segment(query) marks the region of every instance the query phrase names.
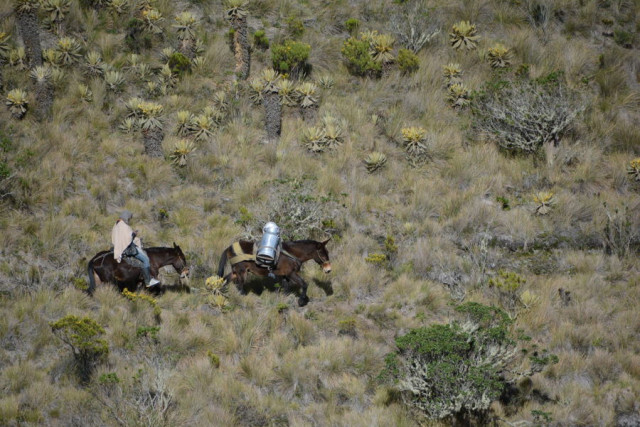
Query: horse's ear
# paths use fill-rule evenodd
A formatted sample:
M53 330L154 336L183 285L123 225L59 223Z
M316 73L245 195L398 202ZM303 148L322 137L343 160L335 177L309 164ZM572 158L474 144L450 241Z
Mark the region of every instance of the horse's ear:
M330 237L325 240L326 241L321 242L321 243L324 247L331 239L331 235Z
M174 241L173 244L174 249L177 249L178 247Z

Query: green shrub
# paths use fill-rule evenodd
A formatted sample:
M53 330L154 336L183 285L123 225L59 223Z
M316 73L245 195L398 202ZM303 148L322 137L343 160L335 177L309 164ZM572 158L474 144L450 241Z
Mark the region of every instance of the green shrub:
M481 418L486 414L492 401L497 400L508 382L501 374L517 354L515 341L511 339L508 328L511 322L505 311L475 303L467 303L457 307L455 311L464 317L464 323L440 324L414 329L396 339L397 350L385 357L386 366L379 379L394 383L399 390L403 400L412 410L429 419L452 420L468 420L472 417Z
M305 30L303 22L298 18L292 16L286 19L286 28L288 33L291 37L295 39L299 39L303 35Z
M144 304L148 304L153 310L153 314L157 322L160 323L161 308L158 304L156 299L146 294L138 293L131 292L124 288L122 295L137 305L140 300Z
M289 309L289 305L285 303L278 303L276 307L277 312L281 314L285 312Z
M181 77L186 73L191 71L191 63L189 59L183 54L178 52L175 52L169 57L168 64L172 72L178 76Z
M496 201L500 203L502 210L503 210L507 211L511 209L510 202L508 198L501 196L497 196L496 199Z
M72 279L72 283L75 288L81 290L85 291L88 289L88 285L87 280L83 277L77 277ZM1 174L0 178L2 178Z
M220 357L216 354L209 350L207 353L211 366L212 366L217 369L218 368L220 367Z
M160 327L156 326L141 326L137 328L136 332L136 336L139 338L149 337L152 341L157 341L158 337L158 334L160 330Z
M233 51L234 53L234 41L235 29L231 28L226 32L225 36L227 44L232 53Z
M121 383L119 378L115 372L101 374L97 381L102 385L109 385Z
M627 48L631 48L633 44L634 40L634 34L630 32L626 31L622 29L615 29L614 32L614 41L620 46Z
M11 151L13 151L13 145L11 139L0 129L0 181L7 178L11 176L12 171L5 156Z
M106 331L92 319L88 317L79 318L73 315L68 315L56 321L50 323L53 333L57 336L64 342L70 346L75 356L82 357L102 357L109 353L107 341L99 338Z
M371 264L382 267L386 267L388 263L388 258L386 254L375 252L377 253L370 253L365 259L365 261Z
M360 22L358 19L354 18L350 18L345 21L345 27L350 34L358 33L357 32L360 26Z
M357 336L357 332L356 328L357 326L357 322L355 317L348 317L338 321L338 331L339 335L346 335L350 336L355 337Z
M5 161L0 161L0 180L4 179L10 176L11 174L11 170L8 165Z
M259 49L264 50L268 49L270 45L269 39L267 38L264 30L259 30L254 33L253 38L253 43L255 47Z
M140 52L141 48L148 49L152 48L152 42L149 34L144 34L144 30L145 26L144 21L136 18L132 18L127 22L127 26L125 40L125 44L129 51L137 53Z
M88 317L81 318L74 315L68 315L58 320L50 323L53 333L71 348L75 360L77 364L78 372L82 383L87 383L94 368L99 363L105 360L109 353L109 349L107 341L99 337L105 333L103 328L92 319Z
M286 40L283 44L273 45L271 49L272 51L272 59L273 69L282 74L286 74L290 77L301 77L307 75L311 70L311 65L307 63L311 49L310 45L292 40Z
M419 61L417 55L410 50L406 49L400 49L398 52L397 62L400 69L404 74L412 73L418 70L419 66Z
M364 77L380 77L382 69L381 64L375 61L371 55L370 42L367 40L358 39L353 36L344 42L341 52L344 58L346 67L352 75Z

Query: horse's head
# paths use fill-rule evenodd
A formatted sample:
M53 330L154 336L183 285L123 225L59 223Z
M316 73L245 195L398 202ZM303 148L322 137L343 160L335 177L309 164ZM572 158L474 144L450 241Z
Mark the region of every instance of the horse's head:
M180 279L183 280L188 279L190 271L186 261L186 258L180 247L173 242L173 246L176 256L172 259L171 264L176 271L180 274Z
M332 267L330 261L329 254L326 248L326 244L329 242L330 238L322 242L316 242L316 250L313 258L316 263L321 266L325 273L331 273Z

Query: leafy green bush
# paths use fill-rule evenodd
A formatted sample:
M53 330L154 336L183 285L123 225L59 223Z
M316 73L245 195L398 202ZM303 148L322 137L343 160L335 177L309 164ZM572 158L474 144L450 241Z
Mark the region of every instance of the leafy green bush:
M488 283L489 286L496 289L501 303L503 307L511 311L521 304L519 296L522 291L523 286L526 284L526 279L514 272L499 270L497 276L491 278Z
M217 369L218 368L220 367L220 357L216 354L209 350L207 353L211 366L212 366Z
M353 34L357 32L360 26L360 22L358 19L354 18L350 18L345 21L345 27L350 34Z
M0 161L0 180L4 179L10 176L11 174L11 170L8 165L5 161Z
M280 73L289 75L291 77L301 77L308 74L311 70L311 65L307 63L311 48L308 44L291 40L287 40L282 44L272 45L272 60L273 68Z
M234 37L236 29L230 28L225 34L225 38L228 46L231 52L234 52Z
M627 48L631 48L633 44L634 40L634 34L630 32L626 31L622 29L615 29L614 32L614 41L620 46Z
M366 77L379 77L381 74L382 68L381 64L375 61L371 54L370 43L368 40L358 39L354 37L351 37L344 42L341 52L344 58L346 67L352 75Z
M127 32L125 38L125 44L129 51L137 53L140 52L141 48L148 49L152 48L152 41L149 34L144 34L144 30L145 26L144 21L136 18L132 18L127 23Z
M64 342L70 346L75 356L80 357L102 357L108 355L109 351L107 342L99 337L106 331L92 319L88 317L79 318L73 315L68 315L56 321L50 323L53 333L57 336Z
M419 61L417 55L408 49L400 49L398 52L397 62L400 69L403 73L407 74L412 73L418 70L419 66Z
M508 328L511 322L506 313L499 308L486 306L476 303L467 303L457 307L455 311L464 317L464 323L440 324L414 329L396 339L397 350L386 357L386 367L380 378L395 383L405 404L421 415L431 419L450 420L454 418L459 420L485 416L488 411L490 404L500 396L507 383L502 373L509 365L517 353L515 343L511 338Z
M0 181L7 178L11 175L11 169L8 164L6 157L7 153L13 149L13 145L11 139L0 129Z
M354 337L358 336L357 335L357 322L355 317L347 317L338 321L338 333L341 335L346 335Z
M169 57L168 64L172 72L180 77L182 77L185 73L190 72L191 68L191 63L189 59L183 54L178 52L175 52Z
M388 263L388 258L386 254L375 252L377 253L372 253L368 255L365 259L365 261L371 264L382 267L386 267Z
M286 19L286 25L287 31L290 36L295 39L299 39L303 35L305 30L303 22L298 18L292 16Z
M268 49L270 45L269 39L267 38L264 30L259 30L254 33L253 38L253 43L255 47L259 49L264 50Z
M107 341L99 337L105 333L103 328L92 319L88 317L81 318L74 315L68 315L58 320L50 323L53 333L71 348L74 358L77 363L78 372L82 382L87 382L94 367L99 363L105 360L109 353L109 349Z

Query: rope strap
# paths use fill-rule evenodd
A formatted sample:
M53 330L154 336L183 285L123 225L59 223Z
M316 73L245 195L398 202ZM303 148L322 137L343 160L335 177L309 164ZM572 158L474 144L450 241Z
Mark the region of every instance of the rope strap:
M234 265L244 261L255 261L255 254L250 254L244 253L240 246L239 242L232 243L232 250L235 255L229 259L229 264Z

